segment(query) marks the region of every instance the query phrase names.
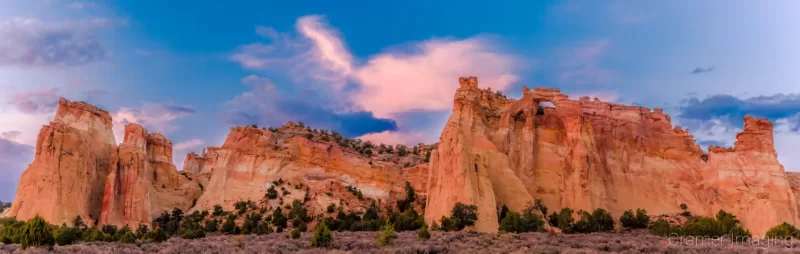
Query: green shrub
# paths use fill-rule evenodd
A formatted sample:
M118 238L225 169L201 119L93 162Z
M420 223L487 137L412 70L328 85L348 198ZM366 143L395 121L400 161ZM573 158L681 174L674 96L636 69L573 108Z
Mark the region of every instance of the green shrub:
M434 221L432 223L430 230L435 231L440 231L441 229L441 228L437 223L434 219Z
M217 232L218 230L219 224L218 226L219 222L216 218L206 222L205 227L205 231L208 232Z
M669 222L663 219L659 219L659 220L649 224L649 232L654 235L663 236L668 236L673 233L676 233L674 228L669 224Z
M574 225L574 218L572 217L573 211L572 209L568 208L564 208L557 214L556 219L556 227L560 228L563 232L568 233L571 231Z
M680 228L681 235L688 236L696 236L713 237L717 237L725 235L725 233L723 230L723 226L717 221L712 218L705 217L701 217L694 221L687 222L684 226Z
M615 222L611 214L604 209L598 208L593 211L590 218L590 223L592 226L592 232L602 232L613 231L615 226Z
M294 239L299 239L301 235L301 233L299 229L298 228L294 228L290 233L291 238Z
M53 237L55 241L55 243L61 246L69 245L74 243L77 239L76 235L74 233L73 229L67 227L61 226L63 227L57 227L53 229Z
M129 231L127 231L119 238L119 242L124 243L134 243L136 242L136 238L133 232Z
M527 212L523 215L517 212L513 211L509 211L501 222L499 228L501 231L518 233L527 232L544 232L544 222L539 215L535 215Z
M749 240L752 236L750 232L742 227L738 225L737 225L730 229L729 234L731 241L736 242L745 242Z
M256 227L254 233L258 235L263 235L273 233L273 231L272 229L267 222L260 222Z
M390 224L386 224L377 234L377 237L378 245L382 247L387 246L392 244L394 240L398 237L394 230L394 226Z
M334 238L331 232L326 225L326 223L318 223L313 235L312 240L312 247L322 247L326 248L331 246L334 240Z
M223 208L220 205L216 204L218 205L214 205L212 215L215 216L220 216L224 212Z
M680 214L685 217L690 217L692 216L691 212L688 211L688 206L685 204L680 204L680 208L684 211Z
M431 236L429 231L428 230L428 226L424 224L417 232L418 237L421 239L427 240L430 239Z
M460 202L457 202L454 206L451 211L450 224L448 227L444 227L448 230L454 230L456 231L461 230L467 226L474 226L478 218L477 205L467 205ZM443 226L446 223L442 222Z
M118 230L118 229L116 226L112 225L103 225L101 229L102 232L107 235L111 235L111 236L115 235Z
M736 226L741 222L732 214L728 213L723 210L719 210L716 216L717 221L719 222L722 227L723 232L728 233Z
M327 208L327 213L331 213L335 212L335 204L331 203L333 204L330 204Z
M168 240L169 237L165 231L159 227L155 227L149 234L148 238L152 241L157 242L162 242Z
M121 229L116 231L112 236L113 241L120 241L120 240L123 236L124 235L129 232L132 232L130 228L126 225Z
M797 228L790 224L785 222L772 228L767 231L766 237L772 239L786 239L793 238L797 239L800 238L800 232Z
M22 229L20 239L21 249L26 249L29 247L41 247L52 248L55 242L53 236L51 227L41 216L36 216L26 222Z
M181 233L181 238L186 239L196 239L205 237L205 231L202 229L198 227L197 227L185 231L182 235Z
M648 228L650 218L647 214L646 210L642 209L637 209L635 216L632 210L626 210L620 218L620 223L621 221L623 227L632 228Z
M137 239L141 239L147 235L149 231L146 225L142 224L139 224L135 235Z
M83 237L84 241L92 242L99 241L103 241L105 235L99 230L98 229L93 227L88 229L84 232Z

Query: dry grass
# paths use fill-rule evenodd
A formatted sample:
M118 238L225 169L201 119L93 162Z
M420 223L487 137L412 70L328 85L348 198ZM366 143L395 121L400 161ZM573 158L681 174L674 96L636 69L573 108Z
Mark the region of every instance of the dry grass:
M311 233L304 233L300 239L290 239L288 233L274 234L263 236L211 236L196 240L187 240L175 238L163 243L154 244L146 243L138 247L133 244L105 243L85 243L62 247L55 247L54 253L190 253L194 254L211 253L422 253L478 253L482 254L495 253L615 253L797 253L800 248L800 240L779 246L751 246L747 244L734 244L727 241L699 245L693 244L673 244L666 238L649 235L641 231L617 233L602 233L582 235L566 235L552 236L545 233L534 233L494 235L471 232L457 232L453 233L433 232L430 240L424 241L418 239L415 232L402 232L391 247L380 248L376 245L375 232L336 232L334 246L330 249L316 249L310 247ZM16 245L0 245L0 253L21 253ZM26 253L46 253L40 249L33 249Z

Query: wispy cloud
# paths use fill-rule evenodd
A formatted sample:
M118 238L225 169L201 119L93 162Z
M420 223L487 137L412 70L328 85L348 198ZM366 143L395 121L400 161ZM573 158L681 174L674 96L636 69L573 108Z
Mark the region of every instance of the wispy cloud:
M29 114L48 112L55 110L55 109L58 104L58 97L57 93L58 89L50 87L52 88L43 88L38 90L14 94L12 94L9 100L9 103L22 113Z
M56 23L45 22L31 18L14 18L10 20L0 21L0 66L47 67L61 66L62 67L83 65L107 59L109 54L104 44L97 40L94 34L96 30L110 26L110 21L102 18L68 21Z
M712 72L715 68L715 66L711 66L707 68L698 67L694 69L691 73L692 74L699 74Z
M191 139L176 143L173 147L175 151L184 151L184 152L191 149L195 149L203 146L205 143L203 140L195 138L194 138L192 139Z
M314 15L299 18L295 26L297 37L279 33L272 28L258 27L255 31L263 37L269 39L271 43L253 43L239 47L230 57L246 69L265 71L279 69L293 76L311 77L313 82L303 82L302 78L294 78L295 83L309 84L306 88L312 87L317 91L326 93L321 102L332 103L326 106L339 114L349 112L370 112L377 118L392 118L401 113L415 110L432 111L449 109L452 104L452 92L458 88L457 77L471 75L480 77L481 86L502 91L519 80L518 74L524 64L521 60L500 50L502 43L495 38L487 36L479 36L463 39L433 39L412 43L369 57L363 61L357 60L347 48L342 36L337 30L327 23L322 16ZM230 112L237 119L251 119L255 114L244 112Z
M131 123L135 123L140 124L152 132L156 132L169 133L178 129L178 125L175 121L180 118L186 117L197 112L190 106L171 104L146 104L139 109L135 108L121 108L112 114L114 122L114 134L117 141L120 142L123 140L124 132L124 125Z

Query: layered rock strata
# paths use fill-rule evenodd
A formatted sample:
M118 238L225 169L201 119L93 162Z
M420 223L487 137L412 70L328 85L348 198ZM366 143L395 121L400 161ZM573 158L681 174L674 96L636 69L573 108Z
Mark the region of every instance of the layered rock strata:
M521 210L533 200L541 198L550 209L567 207L577 210L606 209L616 216L629 209L644 208L652 215L680 212L680 204L687 204L693 214L711 216L721 209L734 213L756 235L763 235L768 228L785 221L794 224L798 221L797 202L790 188L785 171L778 161L772 142L772 124L767 120L745 117L744 131L738 135L734 149L711 147L706 155L686 130L672 125L670 117L657 109L608 103L587 97L571 100L557 89L524 89L521 100L510 99L477 87L477 77L460 78L461 87L456 91L453 112L441 136L438 149L431 158L426 219L429 223L448 214L455 202L477 204L480 217L475 229L487 232L497 232L496 208L505 205L514 210ZM547 101L556 107L541 107Z

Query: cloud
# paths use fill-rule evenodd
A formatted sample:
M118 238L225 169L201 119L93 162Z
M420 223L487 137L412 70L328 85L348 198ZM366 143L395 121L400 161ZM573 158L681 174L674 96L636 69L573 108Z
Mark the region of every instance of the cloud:
M95 8L99 8L100 6L95 3L91 2L86 2L76 1L78 2L74 2L67 4L67 7L71 9L80 10Z
M443 110L452 107L454 91L458 88L457 78L465 76L477 76L481 87L488 87L501 92L520 79L515 73L520 70L521 61L513 56L503 53L495 46L497 42L488 37L474 37L465 40L443 39L434 39L411 45L411 53L387 52L372 57L355 72L355 81L360 85L352 97L355 104L373 112L380 117L392 117L399 113L415 110Z
M716 68L713 66L711 66L707 68L698 67L694 69L691 73L692 74L697 74L708 73L714 70Z
M584 96L588 96L592 99L597 98L602 101L612 102L616 102L620 99L620 95L618 93L611 91L589 91L587 92L581 92L569 93L571 94L570 98L579 98Z
M478 76L482 87L490 87L494 90L503 90L519 80L518 74L524 65L521 60L500 50L501 41L489 36L477 36L465 39L439 38L398 46L360 61L349 52L339 32L327 23L323 16L313 15L299 18L295 26L296 36L277 32L270 27L257 27L256 32L271 43L252 43L238 47L230 58L246 69L266 72L287 73L296 87L275 89L275 85L256 88L236 99L240 101L258 91L275 99L276 93L289 95L279 97L267 107L261 107L260 113L244 110L230 110L225 116L230 122L241 123L265 119L302 118L273 110L279 108L295 112L299 109L309 112L319 112L327 116L338 116L321 122L333 122L351 119L381 119L376 126L350 132L355 133L366 131L379 132L395 128L386 125L386 121L406 112L418 110L427 111L441 111L452 107L453 93L458 87L457 78L461 76ZM302 93L305 101L291 99L293 93ZM242 83L265 82L262 80L249 80ZM281 116L268 118L269 114Z
M412 146L421 143L429 143L431 140L428 133L420 132L410 132L388 131L385 131L377 133L372 133L360 136L357 138L365 141L369 141L378 144L388 144L392 145L399 144L403 144L408 146Z
M196 138L192 139L186 140L178 143L173 146L175 147L173 147L175 151L184 151L201 147L206 143L204 141Z
M558 75L560 83L566 83L582 85L597 84L607 84L615 80L618 75L616 71L611 69L600 67L598 63L598 59L607 52L611 44L610 40L605 39L601 39L573 47L562 51L563 58L560 65L561 69Z
M42 89L34 91L12 94L9 100L9 103L22 113L30 114L54 111L58 104L57 88L42 88Z
M110 21L101 18L55 23L50 23L30 18L15 18L10 20L0 21L0 66L45 67L55 67L78 66L104 60L109 56L107 49L94 35L95 31L100 28L109 27Z
M236 125L258 124L264 126L278 126L290 121L301 121L312 127L317 128L336 130L346 136L352 137L370 133L396 129L397 125L393 120L377 118L370 112L362 111L340 111L328 106L335 103L326 103L325 94L308 90L300 91L301 96L294 96L282 90L278 89L268 79L258 76L252 75L242 79L242 82L251 86L251 90L241 94L234 99L226 103L227 110L223 116L226 123Z
M152 55L152 52L144 49L137 49L136 48L135 53L142 56L148 56Z
M179 128L175 122L176 120L196 113L196 110L189 106L170 104L145 104L141 109L129 108L122 108L112 114L114 134L117 141L120 142L124 139L124 125L131 123L135 123L140 124L150 131L155 132L169 133Z
M691 98L683 101L679 109L681 118L692 120L698 120L703 121L711 119L723 119L729 122L735 126L742 126L743 122L742 118L746 115L750 115L769 119L774 122L782 119L786 120L791 131L798 131L800 128L800 95L796 94L778 94L766 96L759 96L742 99L729 95L718 94L703 99Z
M707 148L709 146L719 146L723 147L727 145L729 143L724 140L701 140L697 142L703 149Z
M4 132L3 137L0 137L0 200L8 201L13 200L20 177L26 166L33 160L34 154L34 148L33 146L21 144L6 138Z

